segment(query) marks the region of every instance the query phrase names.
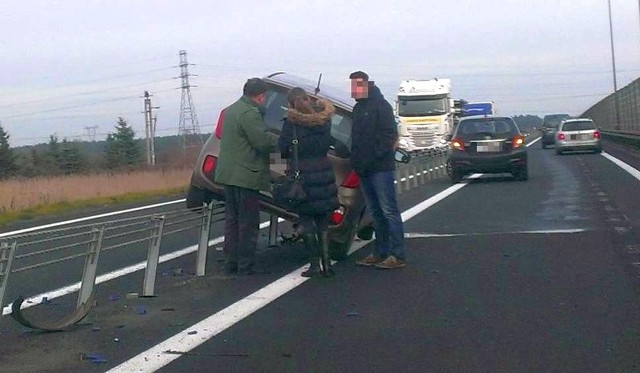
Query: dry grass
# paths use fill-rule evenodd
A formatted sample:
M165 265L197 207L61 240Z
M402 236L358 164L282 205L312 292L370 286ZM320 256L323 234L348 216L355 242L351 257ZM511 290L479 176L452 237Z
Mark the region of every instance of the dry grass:
M147 195L185 188L189 183L192 168L180 168L176 169L145 170L111 174L89 175L85 176L81 175L9 180L0 182L0 216L14 214L25 210L54 205L64 205L73 204L80 201L101 200L106 200L125 195Z

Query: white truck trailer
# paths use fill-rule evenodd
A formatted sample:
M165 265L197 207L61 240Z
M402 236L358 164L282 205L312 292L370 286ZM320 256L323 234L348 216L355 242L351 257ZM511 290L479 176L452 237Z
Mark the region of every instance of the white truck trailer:
M453 129L454 115L453 100L451 96L451 84L450 79L435 79L426 80L405 80L401 82L395 103L395 112L399 126L400 146L410 151L438 148L447 146L444 137Z

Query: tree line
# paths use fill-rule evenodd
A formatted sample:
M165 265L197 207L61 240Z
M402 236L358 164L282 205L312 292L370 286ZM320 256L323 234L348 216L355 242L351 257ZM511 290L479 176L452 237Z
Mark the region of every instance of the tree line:
M115 131L108 134L105 141L70 141L65 138L61 140L55 135L50 135L48 143L12 148L9 142L10 136L0 124L0 180L15 177L31 177L97 173L139 169L146 167L145 158L145 145L142 139L136 139L134 130L123 117L119 117L115 126ZM187 152L183 152L179 136L169 136L165 138L156 138L156 158L158 166L192 166L199 149L191 149Z

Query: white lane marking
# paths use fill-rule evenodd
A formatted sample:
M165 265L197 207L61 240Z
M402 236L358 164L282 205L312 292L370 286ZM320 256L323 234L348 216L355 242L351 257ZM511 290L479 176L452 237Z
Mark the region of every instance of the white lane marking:
M586 229L557 229L555 230L539 230L521 231L499 232L471 233L451 233L447 234L429 233L405 233L405 239L424 238L456 237L467 236L499 235L516 234L572 234L586 232Z
M640 171L636 169L630 165L616 158L605 152L602 152L601 155L609 160L630 174L637 179L640 180Z
M10 232L0 233L0 238L28 233L32 232L66 225L75 223L97 219L112 216L154 208L182 202L186 200L184 199L177 200L134 208L97 215L80 218L34 227L14 231Z
M106 373L127 372L153 372L165 366L180 357L180 354L169 354L164 352L168 350L186 352L199 346L289 291L304 283L308 279L300 277L300 272L306 265L286 275L256 292L199 322L117 366ZM452 186L406 211L401 214L403 221L408 220L450 195L464 187L467 183L463 182ZM358 241L353 244L349 253L350 254L365 246L370 241ZM468 179L479 178L481 174L472 174ZM197 334L189 334L190 331L197 331Z

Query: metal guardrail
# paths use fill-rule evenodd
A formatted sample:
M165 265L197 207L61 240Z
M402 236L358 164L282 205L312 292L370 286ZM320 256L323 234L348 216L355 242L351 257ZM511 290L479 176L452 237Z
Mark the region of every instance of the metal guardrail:
M600 129L600 132L604 135L609 136L634 140L640 142L640 131L634 131L616 130L604 129Z
M211 224L224 220L224 204L215 201L198 209L180 209L159 214L151 214L90 224L25 233L0 238L0 309L4 308L5 296L10 277L16 274L45 268L84 257L85 261L76 310L86 308L86 304L94 292L99 256L107 252L137 245L148 244L146 265L141 296L146 297L155 296L155 286L161 241L163 237L194 229L199 228L195 275L204 277ZM396 172L396 190L399 194L446 175L445 166L447 151L442 149L411 153L410 163L398 164ZM270 220L269 245L276 245L278 217L273 215ZM58 256L42 260L44 256ZM25 325L36 325L25 320Z

